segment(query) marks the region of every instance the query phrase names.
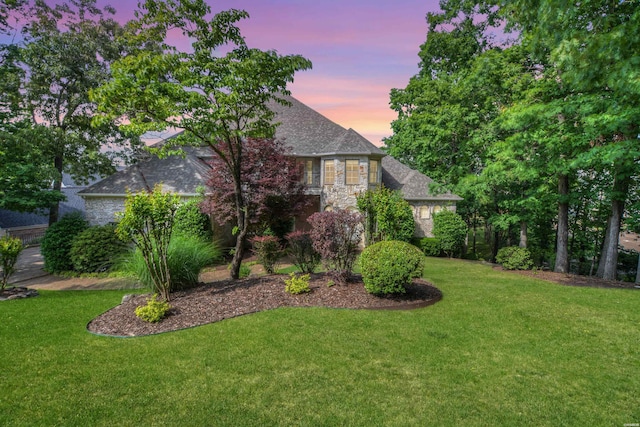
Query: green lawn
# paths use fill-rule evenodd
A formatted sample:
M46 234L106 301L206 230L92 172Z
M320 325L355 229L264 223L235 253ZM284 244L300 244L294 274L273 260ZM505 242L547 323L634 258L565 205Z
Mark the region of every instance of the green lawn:
M497 271L477 263L429 258L424 275L444 292L444 299L432 307L411 311L380 311L288 308L240 317L197 328L150 337L122 339L90 335L84 328L89 320L118 303L124 291L42 292L38 298L0 303L0 425L112 426L117 425L256 425L397 425L611 426L640 423L640 291L565 287Z

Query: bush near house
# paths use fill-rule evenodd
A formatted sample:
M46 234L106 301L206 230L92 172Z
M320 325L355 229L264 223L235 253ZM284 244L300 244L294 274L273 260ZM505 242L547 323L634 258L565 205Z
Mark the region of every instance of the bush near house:
M360 257L360 264L364 285L368 292L375 295L384 295L405 293L407 287L415 277L421 277L425 264L424 254L416 247L408 243L400 241L382 241L365 248Z
M252 238L251 242L253 246L253 252L256 256L258 261L265 269L266 273L270 274L274 273L276 264L283 254L283 250L277 237L272 235L266 235L264 236L257 236Z
M362 215L356 212L351 212L347 210L335 210L337 211L316 212L307 219L312 227L310 235L313 243L313 247L320 255L325 266L338 282L345 283L350 279L361 239L362 231Z
M73 241L71 246L70 255L74 271L85 273L103 272L109 270L112 266L117 258L126 252L127 244L117 237L115 230L115 225L109 224L102 226L93 226L86 229L78 234Z
M511 246L509 247L504 247L499 250L496 256L496 262L501 265L504 269L511 270L530 270L533 266L533 262L531 258L531 255L528 249L515 246Z
M446 209L433 215L433 234L440 242L440 247L446 254L450 258L462 250L468 229L468 227L460 215L452 211Z
M427 237L412 239L412 244L422 250L425 256L437 257L441 255L442 251L439 239L434 237L431 238Z
M51 225L46 231L43 238L40 249L44 259L44 269L51 273L56 273L73 270L73 264L70 254L74 239L83 231L88 228L88 223L80 213L74 213L63 216L58 222Z
M411 207L399 191L391 190L381 186L374 190L368 190L365 192L357 195L357 207L364 216L365 238L367 245L383 240L399 240L409 242L413 235L415 230L415 222Z
M202 199L200 198L194 198L180 205L175 212L173 230L174 233L185 234L189 234L207 241L212 240L212 234L211 223L208 216L200 211L200 206Z
M285 235L288 245L288 249L287 251L293 260L294 265L303 273L313 273L320 263L321 259L320 255L313 247L313 243L309 232L305 232L298 230Z

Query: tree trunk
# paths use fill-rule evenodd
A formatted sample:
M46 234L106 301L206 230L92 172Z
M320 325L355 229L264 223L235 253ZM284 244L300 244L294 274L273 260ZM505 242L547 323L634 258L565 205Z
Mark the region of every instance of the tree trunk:
M54 160L54 167L58 172L59 176L54 180L52 189L55 191L61 191L62 185L63 160L62 156L56 156ZM51 206L49 210L49 226L50 226L59 220L59 201L55 201Z
M554 272L561 273L567 273L569 270L568 247L568 217L569 205L568 201L569 187L569 179L567 175L560 175L558 183L558 196L559 194L558 211L557 240L556 251L556 256Z
M617 275L618 248L621 223L624 211L624 206L630 183L630 177L622 175L617 175L614 180L612 199L611 203L612 207L611 214L607 222L605 237L598 268L596 275L607 280L615 280Z
M521 221L520 224L520 238L519 247L523 248L527 248L527 224L525 221Z
M499 230L495 229L493 235L492 249L491 260L493 262L495 262L496 256L500 246L500 234Z

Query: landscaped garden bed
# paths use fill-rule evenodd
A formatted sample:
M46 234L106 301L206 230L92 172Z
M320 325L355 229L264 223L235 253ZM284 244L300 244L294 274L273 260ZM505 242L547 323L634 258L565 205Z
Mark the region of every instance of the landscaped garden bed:
M284 275L271 275L247 278L234 281L227 280L204 284L189 290L172 293L171 308L168 316L159 323L148 323L135 316L135 307L146 304L149 295L138 295L127 298L125 302L102 314L88 324L88 330L93 333L117 336L137 336L161 333L201 325L251 313L283 307L322 307L360 309L406 309L423 307L436 302L442 298L442 293L423 279L415 279L412 285L408 286L405 293L388 297L378 297L367 293L359 276L355 276L353 280L346 284L332 284L330 277L325 272L311 275L310 286L311 292L295 295L285 292Z

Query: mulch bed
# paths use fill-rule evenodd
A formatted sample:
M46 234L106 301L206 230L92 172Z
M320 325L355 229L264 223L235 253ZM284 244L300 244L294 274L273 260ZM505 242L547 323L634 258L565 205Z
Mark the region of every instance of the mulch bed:
M172 308L166 318L155 324L144 322L135 316L135 307L145 304L150 295L138 295L127 298L119 305L97 317L88 324L87 329L96 334L124 337L129 337L155 334L187 328L214 322L246 314L282 307L323 307L357 309L410 309L424 307L439 301L442 297L441 291L422 279L415 279L412 285L408 286L406 294L385 298L377 297L367 293L360 277L347 284L326 285L330 282L330 277L321 273L311 275L310 286L312 292L296 295L285 293L284 275L274 275L251 277L235 281L225 280L204 284L192 289L173 293L170 303Z

